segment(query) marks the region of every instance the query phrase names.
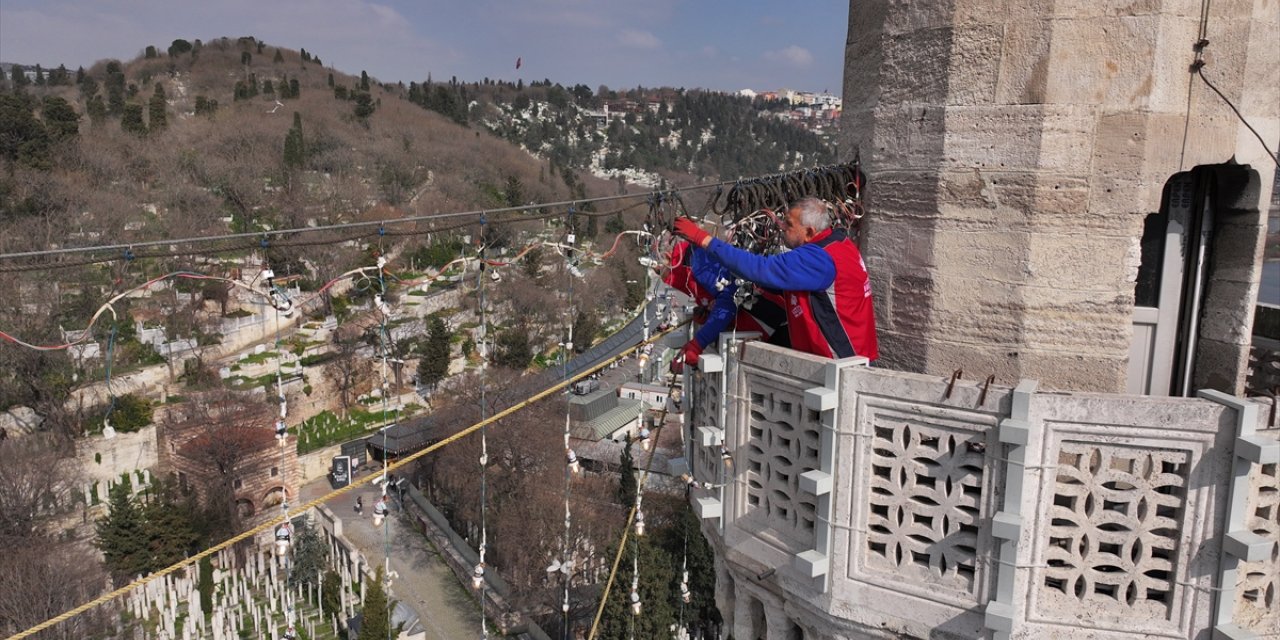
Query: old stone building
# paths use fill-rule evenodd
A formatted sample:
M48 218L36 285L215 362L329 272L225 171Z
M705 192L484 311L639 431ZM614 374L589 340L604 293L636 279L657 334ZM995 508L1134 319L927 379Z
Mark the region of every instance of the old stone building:
M300 475L295 436L291 435L282 443L276 436L273 426L274 416L267 404L225 395L194 400L172 408L157 429L157 444L161 472L194 489L203 503L211 496L228 491L233 497L238 515L249 522L278 515L277 509L283 500L295 501L300 483Z
M945 375L962 368L970 377L1037 378L1046 388L1182 395L1206 386L1234 393L1242 389L1275 162L1210 83L1223 93L1272 148L1280 141L1280 11L1274 2L1021 3L986 0L945 0L925 3L851 2L841 148L849 156L859 150L870 178L868 227L863 246L875 291L884 365Z
M1271 637L1280 625L1280 426L1270 399L1243 397L1274 163L1245 121L1271 146L1280 141L1280 9L1275 0L1251 2L1018 2L967 0L910 3L871 0L850 3L841 148L847 161L858 152L868 176L868 219L861 243L873 284L882 358L869 368L861 358L832 361L726 335L686 377L690 499L716 552L717 604L733 637L747 640L1101 638L1245 639Z

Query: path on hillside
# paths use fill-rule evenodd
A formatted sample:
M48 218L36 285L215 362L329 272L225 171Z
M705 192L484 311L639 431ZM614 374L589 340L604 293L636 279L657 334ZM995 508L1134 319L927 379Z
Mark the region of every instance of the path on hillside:
M389 527L391 569L399 575L392 582L393 596L417 612L429 640L456 640L481 637L479 608L425 537L403 521L398 510L388 519ZM330 500L326 504L343 523L344 536L359 548L368 562L381 567L385 557L384 534L381 527L375 529L372 524L372 505L381 492L376 486L365 485L354 491ZM320 496L330 490L327 478L322 478L303 487L302 503ZM357 516L352 509L357 496L364 497L364 516Z

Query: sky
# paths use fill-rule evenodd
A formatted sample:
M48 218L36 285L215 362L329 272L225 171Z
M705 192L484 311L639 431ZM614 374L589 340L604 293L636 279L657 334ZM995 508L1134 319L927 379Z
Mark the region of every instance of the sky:
M666 86L732 91L789 89L840 93L849 5L847 0L766 1L762 0L382 0L0 0L0 62L76 67L106 58L131 59L151 44L164 51L175 38L210 40L220 37L254 36L270 45L309 50L327 65L349 73L364 71L384 82L451 78L473 82L485 78L529 81L547 79L566 85L619 88Z

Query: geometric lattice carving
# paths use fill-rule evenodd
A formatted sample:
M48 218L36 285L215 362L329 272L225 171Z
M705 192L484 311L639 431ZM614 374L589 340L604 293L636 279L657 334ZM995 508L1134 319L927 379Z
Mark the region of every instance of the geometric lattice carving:
M1134 448L1064 441L1060 446L1053 502L1049 509L1049 543L1046 550L1045 588L1063 597L1109 614L1136 615L1167 619L1172 605L1175 570L1190 455L1187 451Z
M1236 609L1234 619L1237 625L1261 633L1265 631L1272 632L1280 627L1280 554L1279 545L1273 545L1270 557L1256 562L1241 563L1238 576ZM1277 464L1259 465L1254 464L1250 479L1251 490L1248 501L1245 528L1269 541L1280 542L1280 472Z
M783 387L766 378L750 375L748 381L750 408L745 456L739 455L739 464L744 464L747 478L746 514L802 548L812 548L815 539L816 497L800 489L800 475L819 467L820 415L804 406L803 389Z
M976 551L982 496L985 451L983 432L964 430L951 430L909 422L896 418L873 426L871 488L867 527L867 565L912 580L970 595L975 591Z

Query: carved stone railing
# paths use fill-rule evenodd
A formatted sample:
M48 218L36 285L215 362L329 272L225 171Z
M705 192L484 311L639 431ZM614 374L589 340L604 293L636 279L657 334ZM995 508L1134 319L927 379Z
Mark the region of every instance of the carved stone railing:
M697 483L690 495L710 540L725 561L717 596L736 637L784 638L800 630L805 638L865 637L996 638L1062 637L1259 638L1277 627L1280 521L1276 430L1267 431L1259 404L1212 392L1190 399L1091 394L1036 393L1033 381L1011 388L870 368L857 359L835 362L752 342L734 345L722 343L710 369L688 376L690 460Z

